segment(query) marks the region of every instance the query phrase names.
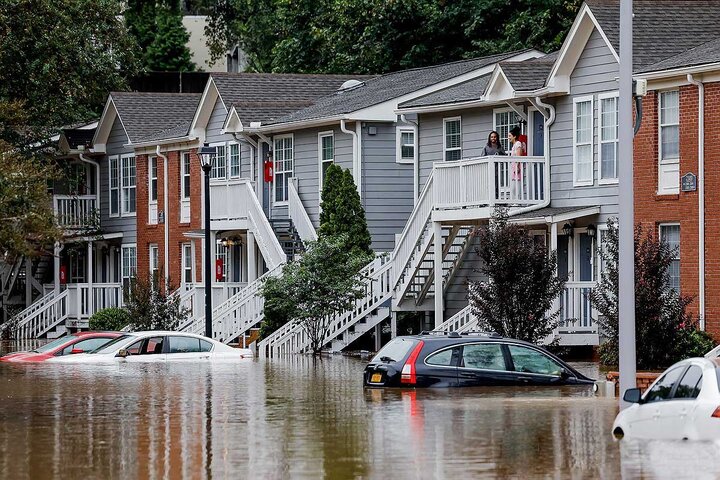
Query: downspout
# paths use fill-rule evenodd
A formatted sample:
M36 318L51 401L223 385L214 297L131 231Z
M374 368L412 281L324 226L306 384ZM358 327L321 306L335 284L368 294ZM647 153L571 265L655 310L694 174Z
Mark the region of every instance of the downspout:
M418 152L419 125L417 121L408 120L405 114L401 114L400 118L403 123L409 124L413 126L415 131L414 138L414 149L415 151L414 168L413 192L414 196L414 205L416 205L419 197L419 150Z
M81 161L95 166L96 176L95 196L96 198L96 207L99 212L100 206L100 166L98 162L94 160L87 158L83 153L79 153L79 158Z
M357 168L358 157L357 153L358 137L357 133L353 131L346 128L346 124L344 119L340 119L340 128L343 133L351 135L353 138L353 163L352 161L353 169L353 176L359 193L360 195L360 183L359 172Z
M163 159L163 190L164 208L163 206L164 216L163 220L164 228L164 268L165 290L168 294L169 282L169 234L168 195L168 158L160 152L160 145L156 145L156 156Z
M698 219L699 238L698 239L699 261L699 295L700 329L705 331L705 213L704 190L704 88L704 84L694 78L692 74L687 74L687 81L698 87L698 198L698 208L699 212Z

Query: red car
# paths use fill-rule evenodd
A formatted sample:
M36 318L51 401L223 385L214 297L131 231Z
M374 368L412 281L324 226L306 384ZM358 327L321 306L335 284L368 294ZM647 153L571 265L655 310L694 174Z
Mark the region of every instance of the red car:
M80 353L88 353L104 345L123 334L116 332L78 332L57 339L46 344L32 351L16 352L0 357L0 362L42 362L51 358Z

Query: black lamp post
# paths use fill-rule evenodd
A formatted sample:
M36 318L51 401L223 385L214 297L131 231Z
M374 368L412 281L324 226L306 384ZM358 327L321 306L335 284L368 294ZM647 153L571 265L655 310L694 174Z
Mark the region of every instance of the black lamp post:
M205 277L204 281L205 285L205 336L212 339L212 313L211 280L212 271L211 258L210 231L210 176L213 160L216 155L216 148L205 143L199 150L198 154L200 159L202 169L204 173L204 207L205 261Z

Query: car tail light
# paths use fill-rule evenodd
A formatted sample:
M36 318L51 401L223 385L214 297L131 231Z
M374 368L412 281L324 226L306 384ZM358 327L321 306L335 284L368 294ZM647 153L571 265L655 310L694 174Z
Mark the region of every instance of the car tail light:
M718 406L714 411L711 416L711 417L716 418L720 418L720 406Z
M401 383L406 384L416 384L416 374L415 363L424 344L424 341L419 341L408 358L403 367L401 373Z

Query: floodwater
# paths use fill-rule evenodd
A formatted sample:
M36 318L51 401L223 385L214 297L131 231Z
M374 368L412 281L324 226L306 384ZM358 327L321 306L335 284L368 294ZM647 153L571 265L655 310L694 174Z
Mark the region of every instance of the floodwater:
M616 400L595 397L589 388L404 390L362 390L362 360L338 356L319 360L298 355L287 359L218 365L168 364L129 364L105 367L0 364L0 479L72 479L329 478L426 479L439 478L673 478L720 478L720 448L713 444L613 442L609 431L617 411ZM595 377L598 370L592 363L577 366Z

